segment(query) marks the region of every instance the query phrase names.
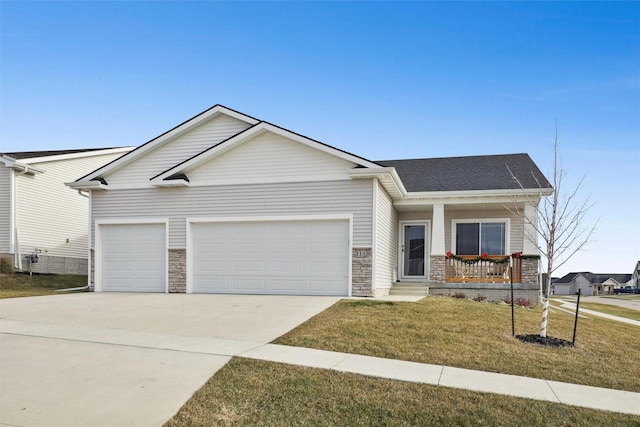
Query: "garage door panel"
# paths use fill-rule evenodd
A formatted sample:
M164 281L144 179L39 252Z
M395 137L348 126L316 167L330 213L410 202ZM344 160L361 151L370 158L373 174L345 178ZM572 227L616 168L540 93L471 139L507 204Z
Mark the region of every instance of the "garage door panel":
M166 292L166 229L165 224L109 224L100 226L101 240L100 254L102 271L100 277L100 287L102 291L139 292Z
M306 221L223 222L192 224L192 244L188 256L192 259L190 277L192 292L237 293L257 293L333 295L347 295L349 272L349 223L345 220L310 220Z
M217 279L207 278L202 278L198 283L198 289L194 289L194 291L201 292L208 292L223 291L227 290L231 288L229 280L216 278Z
M266 237L268 234L268 229L266 223L257 223L247 222L242 224L242 227L234 227L233 230L232 236L237 239L247 238L252 239L259 237Z
M271 244L271 254L282 254L288 256L299 254L302 254L306 252L306 245L304 241L288 241L284 242L274 241Z
M266 267L264 262L239 261L237 261L232 263L232 272L240 274L247 273L266 273Z
M229 263L225 261L203 261L197 262L194 266L196 271L198 271L202 274L224 274L229 273Z
M275 292L289 293L293 291L300 292L305 291L305 280L295 280L279 278L272 278L271 281L271 290Z
M243 291L257 291L261 293L266 290L266 282L264 279L254 278L256 279L246 278L241 279L232 279L233 290Z
M252 254L257 254L261 255L267 253L267 244L263 242L257 241L247 241L233 244L233 253L246 256L250 256Z
M207 244L200 244L195 247L196 253L200 259L209 255L214 256L227 255L230 250L230 244L222 243L218 243L212 242L213 237L204 236L200 236L200 238L211 243Z
M294 261L287 262L271 261L271 272L276 273L305 273L305 264L302 262L292 262Z

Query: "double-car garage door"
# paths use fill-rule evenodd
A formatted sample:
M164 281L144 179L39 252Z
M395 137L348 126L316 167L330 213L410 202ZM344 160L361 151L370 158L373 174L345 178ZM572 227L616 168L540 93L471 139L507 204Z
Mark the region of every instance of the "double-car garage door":
M267 294L298 295L348 295L349 277L349 222L345 220L313 220L282 221L195 222L188 224L190 236L187 252L187 271L188 291L198 293ZM101 226L102 254L102 290L142 292L166 292L166 224L110 224Z

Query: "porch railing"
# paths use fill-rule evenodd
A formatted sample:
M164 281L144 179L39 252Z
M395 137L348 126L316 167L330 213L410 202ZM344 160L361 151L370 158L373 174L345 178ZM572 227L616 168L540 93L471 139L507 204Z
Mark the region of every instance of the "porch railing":
M446 282L453 282L464 283L468 282L485 283L509 283L511 279L509 274L510 264L510 258L513 258L513 283L521 283L522 267L522 260L518 257L513 257L508 255L502 256L491 255L484 258L476 256L457 256L446 258L445 263L445 278Z

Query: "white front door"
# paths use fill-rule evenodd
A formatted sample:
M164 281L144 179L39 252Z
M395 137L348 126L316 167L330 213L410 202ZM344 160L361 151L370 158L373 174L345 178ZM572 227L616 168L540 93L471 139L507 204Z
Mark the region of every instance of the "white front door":
M428 228L426 222L405 222L401 224L401 270L400 275L401 279L426 279L428 271Z

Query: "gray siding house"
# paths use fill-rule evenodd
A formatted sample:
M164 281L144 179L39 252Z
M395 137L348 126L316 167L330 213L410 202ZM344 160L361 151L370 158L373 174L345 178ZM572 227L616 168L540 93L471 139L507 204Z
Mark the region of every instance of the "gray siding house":
M97 291L109 291L369 296L387 295L394 284L406 282L430 287L434 293L461 290L498 298L505 296L512 264L518 295L537 300L538 250L528 237L534 235L537 202L554 190L527 154L425 159L372 161L225 107L216 105L121 157L67 185L90 193L90 285ZM515 206L523 215L516 215L505 206Z

